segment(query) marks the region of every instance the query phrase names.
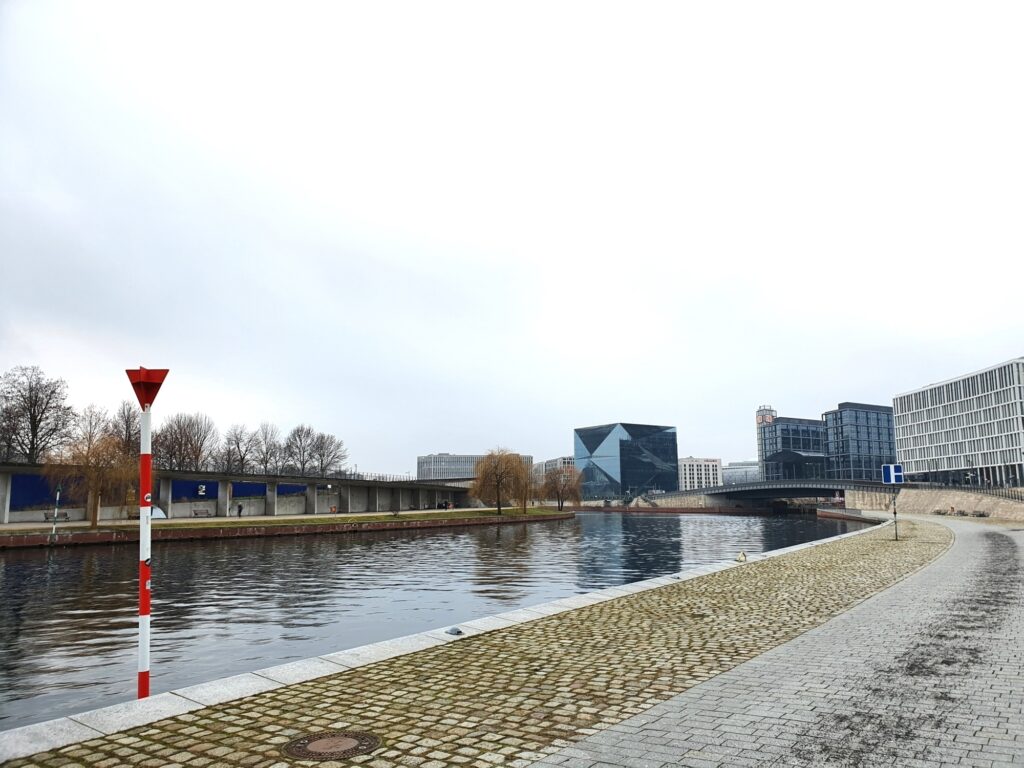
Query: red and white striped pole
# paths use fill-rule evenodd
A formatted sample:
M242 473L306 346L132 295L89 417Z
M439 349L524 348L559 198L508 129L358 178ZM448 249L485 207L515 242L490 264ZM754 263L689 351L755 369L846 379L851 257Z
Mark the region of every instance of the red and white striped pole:
M126 371L142 407L140 445L139 518L140 522L139 599L138 678L138 699L149 697L150 687L150 662L149 657L151 606L151 526L152 492L151 407L168 370L149 370L141 368Z

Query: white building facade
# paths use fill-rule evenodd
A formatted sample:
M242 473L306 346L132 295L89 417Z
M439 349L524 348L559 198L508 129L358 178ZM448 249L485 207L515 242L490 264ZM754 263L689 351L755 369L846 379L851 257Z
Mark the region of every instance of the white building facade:
M679 490L691 490L699 488L722 486L722 459L686 457L680 457L678 461L679 469Z
M536 482L542 482L549 472L566 468L573 468L575 464L574 456L565 456L536 463L533 466L533 477Z
M439 453L417 457L417 480L426 480L466 479L475 477L475 466L485 455L464 455L444 453ZM534 457L523 455L522 459L528 470L532 469Z
M911 480L998 487L1021 485L1024 481L1024 356L980 371L899 395L893 400L897 459Z

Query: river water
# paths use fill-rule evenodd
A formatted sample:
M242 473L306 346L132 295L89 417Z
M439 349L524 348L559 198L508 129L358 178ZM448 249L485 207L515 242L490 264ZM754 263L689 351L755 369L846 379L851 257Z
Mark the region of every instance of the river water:
M864 527L859 523L819 519L807 515L771 517L588 512L568 521L426 530L153 543L152 693L443 626L567 596L675 572L704 563L827 537ZM137 548L127 544L58 549L0 550L0 731L128 700L135 697L137 638Z

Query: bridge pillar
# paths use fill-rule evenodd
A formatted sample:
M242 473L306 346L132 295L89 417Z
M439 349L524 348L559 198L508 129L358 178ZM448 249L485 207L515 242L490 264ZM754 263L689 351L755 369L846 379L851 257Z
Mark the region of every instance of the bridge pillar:
M266 482L265 510L264 514L270 516L276 516L278 507L278 482Z
M305 499L305 514L317 515L317 486L315 483L307 484Z
M403 506L403 489L399 487L395 488L394 486L391 490L391 498L390 511L394 512L402 510Z
M12 479L11 473L0 473L0 523L5 524L9 523Z
M368 489L368 496L370 495L370 491L372 491L372 504L368 497L368 508L372 507L372 511L376 512L380 512L379 503L379 488L375 486Z
M218 490L216 510L216 515L228 517L230 510L232 485L230 480L218 480Z
M344 488L344 493L339 486L339 494L338 511L341 513L347 513L351 512L351 484L346 484Z

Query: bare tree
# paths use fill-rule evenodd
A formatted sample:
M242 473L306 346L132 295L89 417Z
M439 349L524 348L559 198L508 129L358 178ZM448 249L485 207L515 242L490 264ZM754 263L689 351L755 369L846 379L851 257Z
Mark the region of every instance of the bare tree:
M14 434L16 430L16 420L13 407L9 406L0 398L0 462L10 462L16 460L16 454L14 446Z
M225 471L243 473L252 469L254 455L256 451L257 437L256 433L248 431L243 425L234 424L230 427L225 434L223 447Z
M218 430L210 417L202 413L188 414L179 413L169 417L155 433L153 439L154 460L160 468L196 471L206 469L213 461L218 447Z
M140 448L141 416L139 407L127 400L122 400L120 404L109 419L108 430L109 434L118 441L122 451L127 455L137 455Z
M319 476L323 477L342 468L347 460L348 453L342 440L333 435L322 433L318 433L313 441L311 453L313 463Z
M102 496L109 496L124 499L137 470L133 455L124 451L120 440L110 432L110 420L105 409L90 404L77 418L73 437L61 464L49 464L43 472L54 485L60 484L71 497L84 497L86 508L86 516L92 527L97 527Z
M500 516L502 509L502 500L522 499L524 484L528 484L530 471L526 466L521 455L502 448L498 448L487 453L475 466L475 478L470 494L487 504L495 504Z
M280 471L283 460L283 449L280 438L280 432L277 426L263 421L254 434L253 462L265 475Z
M303 424L295 427L287 436L284 446L285 458L289 468L301 475L306 475L310 468L314 466L313 447L317 434L311 426Z
M0 377L0 406L4 428L4 441L9 443L12 458L19 458L30 463L39 463L50 451L61 448L70 438L74 424L74 410L66 404L67 394L67 383L60 379L47 379L38 366L20 366L12 369Z
M545 474L541 494L546 499L555 499L558 511L562 511L566 501L573 501L578 504L581 500L581 473L573 467L566 466L553 469Z

